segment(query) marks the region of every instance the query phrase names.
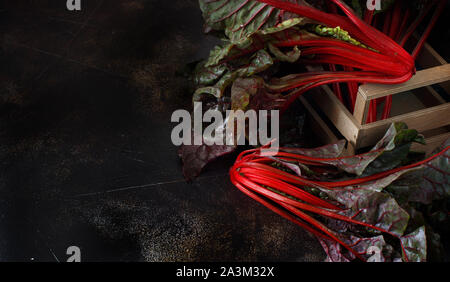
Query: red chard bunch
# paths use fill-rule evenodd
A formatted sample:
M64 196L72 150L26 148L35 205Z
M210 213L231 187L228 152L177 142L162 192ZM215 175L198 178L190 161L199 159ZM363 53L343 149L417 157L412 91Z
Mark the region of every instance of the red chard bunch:
M234 110L280 110L282 114L304 93L316 87L329 84L338 98L350 111L354 110L358 88L362 83L395 84L404 83L413 77L416 71L415 61L445 5L446 0L382 0L381 10L367 9L367 0L199 0L205 23L205 31L220 37L223 43L211 51L209 57L197 64L193 77L197 87L193 97L193 102L202 101L219 111ZM440 240L430 221L448 225L448 204L450 192L449 140L431 156L425 157L410 150L412 142L424 143L423 135L401 123L393 124L384 137L371 151L355 156L343 157L345 141L315 149L285 147L271 153L257 148L241 153L230 171L231 180L238 189L268 208L309 231L318 238L328 256L327 261L373 261L374 251L379 261L423 261L439 257ZM237 146L193 145L179 148L186 178L191 179L198 175L206 164L222 155L235 151ZM367 122L376 122L378 109L383 102L382 119L389 118L392 103L391 96L372 101Z

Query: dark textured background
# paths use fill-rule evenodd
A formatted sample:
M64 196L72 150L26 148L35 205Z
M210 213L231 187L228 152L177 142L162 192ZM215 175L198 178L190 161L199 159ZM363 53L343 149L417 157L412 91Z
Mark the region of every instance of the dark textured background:
M0 1L0 261L65 261L67 247L74 245L81 247L83 261L125 260L150 261L313 261L325 259L319 243L310 235L259 205L236 190L228 180L227 171L234 158L230 157L211 165L194 184L186 184L181 174L181 164L170 141L172 111L190 104L190 93L186 79L175 74L186 64L206 56L215 41L201 33L202 19L196 0L82 0L83 10L79 12L67 12L64 0L20 1ZM444 21L442 31L433 33L433 37L441 40L448 27ZM442 52L448 57L448 48L440 48Z

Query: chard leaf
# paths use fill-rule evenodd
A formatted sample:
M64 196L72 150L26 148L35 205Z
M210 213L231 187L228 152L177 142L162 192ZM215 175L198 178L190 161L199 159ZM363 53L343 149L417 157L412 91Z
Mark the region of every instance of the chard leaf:
M436 158L425 164L419 169L407 174L396 182L389 186L389 191L393 192L396 196L406 202L417 202L425 204L431 204L432 201L442 199L450 196L450 151L447 150L446 153ZM439 152L450 146L450 138L435 152Z
M226 36L234 43L244 40L249 36L259 30L273 27L282 21L295 16L294 14L283 12L267 4L252 0L199 0L200 7L202 11L206 24L214 30L224 31ZM297 0L289 0L287 1L297 3Z
M235 110L249 110L249 109L258 111L261 110L269 110L278 109L285 101L282 95L278 94L273 94L268 91L264 82L262 78L261 78L255 76L250 78L242 78L236 79L231 89L232 109Z
M320 25L316 25L313 30L315 33L321 36L325 36L334 38L354 45L373 50L373 49L365 45L351 37L348 32L342 29L338 26L333 28Z
M179 150L179 155L183 162L183 174L187 181L191 181L200 174L203 169L207 164L220 157L228 154L234 152L236 148L234 146L220 145L215 145L209 146L204 144L202 145L182 145Z
M345 148L346 143L345 139L340 141L336 143L327 145L317 148L310 149L298 148L283 148L284 153L285 152L303 155L311 157L324 158L336 158L341 156Z
M250 104L250 100L252 96L256 95L258 91L259 83L256 78L252 78L248 79L240 79L236 80L232 87L231 96L232 110L243 110L247 109L248 105Z
M283 152L299 154L312 157L321 158L336 158L342 155L344 148L345 150L346 141L341 139L338 143L326 145L322 147L310 149L295 148L289 147L282 148ZM275 164L282 167L289 169L296 174L300 176L304 174L313 177L320 177L317 172L312 171L309 167L298 162L294 162L282 160L278 158L272 158ZM323 176L328 176L331 174L329 171L325 171Z
M224 71L222 76L217 76L216 79L220 77L220 79L216 82L214 86L209 86L200 88L195 91L193 100L198 102L203 94L209 94L214 96L218 98L222 97L227 87L233 83L237 78L244 77L249 77L255 74L262 72L266 70L273 65L273 61L271 56L264 50L260 50L251 57L249 62L245 66L233 71L229 70L226 66ZM218 66L215 67L203 67L203 68L198 76L203 77L210 77L218 72L214 72ZM218 65L220 66L224 66L226 65Z
M196 90L193 95L193 102L201 102L203 97L206 95L210 95L219 100L222 95L222 90L218 87L210 86L212 87L203 87Z
M441 199L445 197L450 197L450 152L448 149L445 154L425 164L425 168L423 171L422 177L421 190L430 191L432 195L432 200ZM437 150L438 152L450 146L450 139L447 139L441 147Z
M270 43L269 42L268 46L271 53L279 60L285 62L293 63L297 61L300 58L301 52L296 45L293 50L288 52L284 53L277 47L274 45Z
M365 154L337 160L324 161L324 163L336 166L348 173L357 175L372 174L381 171L386 170L386 165L394 167L401 163L407 155L409 151L409 143L414 141L417 137L417 131L408 129L405 123L397 123L391 125L384 137L381 139L371 151ZM379 158L380 158L377 162L373 162ZM404 147L401 145L407 145Z
M384 171L392 169L401 165L404 161L408 159L409 152L410 154L411 143L407 143L409 144L404 144L396 147L392 150L389 151L387 150L383 152L367 166L361 176L366 176L375 174Z
M267 89L263 79L259 77L254 76L249 78L238 78L233 84L231 91L231 96L232 110L236 111L240 110L244 111L253 110L257 112L260 110L266 110L268 111L279 108L287 101L279 94L272 94ZM236 112L228 117L227 128L232 122L236 124ZM241 135L240 131L234 136L227 136L228 139L233 138L240 141ZM238 126L234 126L235 132ZM256 143L251 145L257 145Z
M228 154L234 152L236 148L235 146L221 145L213 145L209 146L205 144L200 145L181 145L178 151L178 154L181 159L183 163L183 174L186 180L191 181L200 174L203 169L207 164L220 157ZM194 132L192 132L193 137Z
M195 70L193 78L196 85L208 86L214 84L225 74L227 70L227 66L225 65L220 65L208 67L205 67L205 63L204 62L200 62L197 66Z
M383 178L372 181L360 185L347 187L344 189L351 189L368 190L372 191L381 192L391 185L392 183L396 183L399 179L403 179L404 175L409 175L407 174L413 173L422 169L423 168L419 167L417 168L412 168L399 171L395 173L389 175Z
M340 237L345 239L348 245L352 246L352 249L363 256L368 262L387 262L392 261L394 254L394 250L392 246L386 243L384 237L381 235L373 237L362 238L352 235L346 235L340 234ZM327 240L329 239L317 238L327 254L326 262L348 262L352 261L356 258L355 255L335 241Z
M319 36L309 32L304 27L305 25L311 23L311 20L303 18L293 18L283 22L274 27L259 30L256 32L238 42L229 41L225 41L224 46L216 46L211 52L205 66L215 66L225 61L228 62L232 62L243 57L265 48L269 43L274 44L290 40L305 40L309 38L318 38Z
M367 261L368 262L387 262L392 260L394 250L392 246L386 243L383 235L376 236L374 237L360 238L356 236L350 235L351 240L351 244L356 252L363 254Z
M399 205L394 198L391 197L386 193L374 191L370 189L357 189L348 188L325 191L328 195L352 211L347 211L347 216L353 217L357 220L376 226L399 236L403 235L409 220L409 214L403 209Z
M425 262L427 257L427 241L426 237L425 226L422 226L415 231L407 235L401 237L401 243L403 247L404 252L403 259L404 261L413 262Z

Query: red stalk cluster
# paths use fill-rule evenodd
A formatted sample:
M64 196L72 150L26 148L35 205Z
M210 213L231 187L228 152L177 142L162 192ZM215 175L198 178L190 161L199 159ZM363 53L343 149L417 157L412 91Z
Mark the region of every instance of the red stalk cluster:
M439 153L423 161L406 166L400 167L373 175L344 181L327 182L312 180L297 174L292 174L272 166L275 160L290 162L296 162L300 164L307 165L312 169L327 168L329 162L341 160L347 157L335 158L319 158L285 152L289 149L280 148L278 152L266 152L260 148L246 151L240 154L230 172L232 183L240 190L247 195L283 217L298 225L320 238L331 240L340 244L361 260L364 260L363 253L356 252L349 243L340 238L338 234L328 228L311 214L342 221L362 226L388 234L399 239L401 238L389 230L355 219L362 211L356 211L353 216L343 215L344 207L326 201L307 192L305 188L310 187L328 190L355 187L377 180L401 171L418 167L426 164L436 158L446 154L450 147L448 147ZM403 256L407 259L406 253L402 245Z
M346 84L349 98L349 107L353 112L359 83L398 84L408 81L415 74L415 60L447 1L441 0L430 1L425 10L410 24L412 12L408 10L403 13L406 0L397 0L395 7L388 13L374 15L373 11L367 11L361 20L342 0L333 0L327 1L329 13L322 11L303 3L278 0L256 0L286 12L294 13L302 17L306 17L332 28L339 27L348 32L351 37L369 48L326 37L293 39L278 40L274 45L280 48L297 46L302 52L301 63L326 65L329 70L303 73L275 80L268 86L272 92L289 93L282 110L287 109L300 95L313 88L330 83L338 97L345 105L345 90L341 84ZM310 179L300 174L289 173L271 165L277 160L283 162L294 162L317 171L330 169L329 163L338 161L344 158L329 159L310 157L305 155L289 153L287 149L280 148L275 155L266 153L259 148L241 153L230 171L231 182L244 193L278 214L304 228L318 237L339 243L362 261L365 254L355 251L354 245L332 230L326 227L318 218L325 217L369 228L400 239L401 237L390 230L357 219L362 211L355 211L350 217L348 208L340 204L325 200L308 192L308 188L316 188L324 191L338 189L353 189L401 171L422 166L434 159L447 153L449 146L441 152L423 161L369 176L343 181L326 182ZM411 55L403 48L418 26L430 12L434 6L436 9L427 28ZM377 99L371 104L368 121L372 122L377 120L377 107L382 101ZM391 97L386 97L382 118L389 117L392 101ZM404 247L400 241L404 258L408 260ZM237 55L241 56L256 51L250 50ZM260 44L257 48L264 48L264 44Z
M415 59L421 50L445 4L445 0L430 1L425 9L406 31L404 29L408 26L408 22L411 12L407 9L402 18L405 7L404 1L398 0L394 8L385 15L381 14L374 15L373 11L367 10L362 20L341 0L333 0L327 1L329 13L322 11L308 5L279 0L257 0L284 11L294 13L302 17L306 17L321 23L329 27L339 27L347 31L352 38L371 48L369 49L338 40L323 38L319 38L315 40L289 40L277 43L277 47L290 47L297 46L302 49L302 58L312 54L314 59L302 59L301 63L325 65L329 67L329 71L321 73L320 77L312 73L303 77L301 81L291 83L289 89L297 88L290 97L282 110L286 109L298 96L310 89L325 84L332 84L338 98L345 104L345 93L341 87L340 83L346 83L350 103L349 108L353 112L359 83L398 84L408 81L415 73ZM411 55L406 51L403 47L416 29L433 7L436 9L426 30ZM377 121L377 106L382 100L372 101L367 122ZM389 118L392 102L392 97L386 97L382 119ZM376 28L377 24L381 22L380 17L384 17L384 23L381 31ZM338 13L338 8L342 11L343 15Z

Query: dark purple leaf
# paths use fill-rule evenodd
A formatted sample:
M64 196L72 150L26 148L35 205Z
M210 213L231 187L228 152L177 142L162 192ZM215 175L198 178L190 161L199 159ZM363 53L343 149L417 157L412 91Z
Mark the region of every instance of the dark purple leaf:
M250 78L240 78L236 80L233 84L231 91L232 103L232 110L253 110L257 111L262 110L275 110L280 108L284 104L285 100L282 95L278 94L271 94L265 86L264 82L261 78L257 77Z
M445 153L422 166L420 169L407 173L400 179L389 186L389 190L394 192L396 196L400 198L405 202L417 202L425 204L431 204L433 200L438 200L450 196L450 150ZM436 151L436 153L443 150L450 145L450 138Z
M336 158L341 156L345 148L346 142L345 140L342 140L337 143L323 146L318 148L309 149L297 148L283 148L284 153L285 152L308 156L310 157L323 158Z
M423 226L413 232L400 238L406 257L404 255L403 259L404 261L413 262L425 262L427 257L427 243L425 227Z
M236 148L235 146L221 145L213 145L209 146L205 144L201 145L183 145L179 147L178 154L182 160L183 164L183 173L186 180L191 181L200 174L204 167L209 163L220 157L230 153L234 152Z

